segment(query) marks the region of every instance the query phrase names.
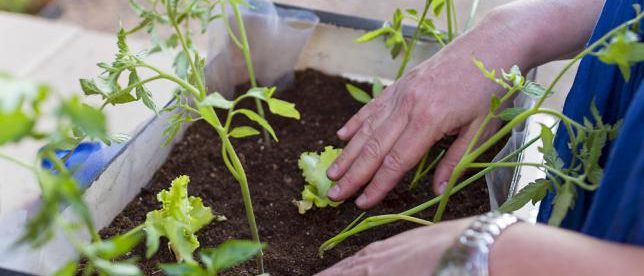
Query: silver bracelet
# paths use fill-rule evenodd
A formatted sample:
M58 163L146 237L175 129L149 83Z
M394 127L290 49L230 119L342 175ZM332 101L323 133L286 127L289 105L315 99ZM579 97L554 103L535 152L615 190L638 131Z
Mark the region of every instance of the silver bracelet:
M433 274L439 276L470 275L485 276L489 275L489 252L492 245L504 229L522 220L511 214L493 211L479 216L470 225L459 237L455 242L452 247L445 252Z

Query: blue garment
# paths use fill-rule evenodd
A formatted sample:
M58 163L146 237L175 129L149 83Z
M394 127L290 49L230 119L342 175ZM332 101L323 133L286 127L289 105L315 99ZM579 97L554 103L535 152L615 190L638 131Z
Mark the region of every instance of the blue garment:
M579 122L586 118L591 119L590 107L593 98L605 123L613 124L624 118L624 123L617 138L606 145L600 163L604 169L604 177L600 186L595 192L589 192L578 189L574 208L570 210L562 223L562 227L581 232L602 239L644 246L644 86L642 82L644 75L644 67L641 62L631 67L631 78L626 82L616 66L603 63L596 58L590 56L582 59L575 81L564 106L564 114ZM635 14L632 5L636 3L643 5L644 0L607 0L589 43L593 43L615 27L633 18ZM564 128L560 126L555 142L555 146L565 164L570 164L571 154L567 145L569 137ZM551 213L554 195L550 192L541 204L538 220L546 223Z

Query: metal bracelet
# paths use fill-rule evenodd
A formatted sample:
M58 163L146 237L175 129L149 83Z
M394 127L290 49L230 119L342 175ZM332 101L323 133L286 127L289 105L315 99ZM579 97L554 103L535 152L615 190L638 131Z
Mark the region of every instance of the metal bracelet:
M453 246L445 252L433 275L439 275L443 276L450 275L475 275L486 276L489 274L488 270L489 252L492 245L502 231L511 225L522 220L511 214L497 212L493 211L479 216L470 225L459 237L455 242Z

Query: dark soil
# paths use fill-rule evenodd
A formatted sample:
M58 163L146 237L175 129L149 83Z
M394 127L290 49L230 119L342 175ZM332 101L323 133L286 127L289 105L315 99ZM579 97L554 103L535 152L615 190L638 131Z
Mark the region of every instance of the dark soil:
M268 244L265 254L265 264L270 275L311 275L352 254L371 242L387 238L416 226L410 223L400 222L364 232L347 240L326 254L324 258L318 257L318 246L342 229L362 212L350 201L336 208L312 209L305 215L300 215L291 201L299 198L305 184L297 165L298 156L304 151L321 151L325 145L343 146L334 133L362 106L349 96L344 87L348 80L340 77L329 76L313 70L307 70L296 74L294 87L281 93L279 97L295 103L302 114L301 121L273 117L269 118L281 141L270 148L265 148L258 138L238 140L235 145L248 174L258 224L262 241ZM183 174L190 176L189 194L203 198L205 205L228 218L225 222L210 224L198 233L202 248L216 246L226 239L249 239L249 232L239 186L227 171L220 157L219 142L216 134L206 123L198 122L189 128L183 139L174 147L168 160L154 176L150 183L101 234L106 237L125 232L143 222L147 212L161 207L154 197L158 192L167 187L174 178ZM408 189L409 175L378 207L368 211L369 215L401 212L435 196L431 192L431 176L427 177L413 193ZM489 210L489 201L484 180L480 181L451 198L444 218L451 219L479 214ZM143 259L140 263L146 274L159 274L158 263L173 262L174 258L166 246L161 246L159 252L150 260ZM256 272L252 261L227 272L233 275L248 275ZM449 137L436 146L435 152L449 144ZM430 219L434 210L426 210L419 217ZM142 244L133 253L140 256L145 256ZM370 85L355 84L367 89ZM495 154L489 154L487 160Z

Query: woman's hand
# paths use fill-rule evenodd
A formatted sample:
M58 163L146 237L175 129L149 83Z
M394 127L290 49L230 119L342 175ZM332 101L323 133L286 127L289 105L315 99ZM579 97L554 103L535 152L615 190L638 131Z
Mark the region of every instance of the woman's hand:
M471 223L472 218L464 219L440 223L433 226L421 227L400 234L391 238L371 244L352 256L318 274L320 276L331 276L350 275L354 276L365 275L431 275L446 249L450 247L456 239L467 227Z

